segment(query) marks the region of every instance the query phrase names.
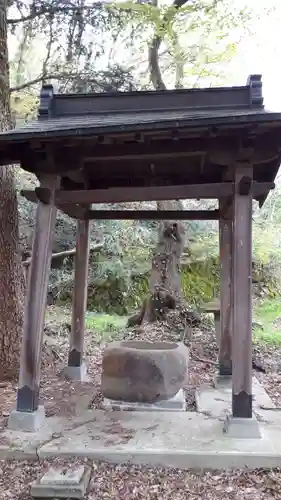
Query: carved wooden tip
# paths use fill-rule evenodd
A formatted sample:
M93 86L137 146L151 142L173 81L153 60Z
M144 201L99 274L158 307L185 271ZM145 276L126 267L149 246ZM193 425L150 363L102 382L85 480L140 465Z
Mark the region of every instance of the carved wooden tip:
M258 74L253 74L255 75L250 75L248 79L247 84L250 88L250 106L253 106L263 108L263 104L262 85L262 75Z
M42 87L40 94L40 101L38 113L38 118L40 119L49 118L51 114L51 104L53 97L54 93L54 89L52 84L44 84Z

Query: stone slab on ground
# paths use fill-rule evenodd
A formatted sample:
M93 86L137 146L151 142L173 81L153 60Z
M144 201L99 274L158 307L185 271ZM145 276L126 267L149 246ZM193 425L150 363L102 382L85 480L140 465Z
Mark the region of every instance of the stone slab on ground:
M113 410L134 411L186 411L187 405L183 389L180 389L174 397L167 400L157 402L152 404L146 403L131 403L120 401L116 401L104 398L103 403L105 407Z
M90 467L79 466L75 469L71 469L66 470L61 468L56 469L50 468L48 472L40 479L34 482L31 486L31 496L35 498L65 498L72 499L70 498L79 499L84 498L90 480L91 472Z

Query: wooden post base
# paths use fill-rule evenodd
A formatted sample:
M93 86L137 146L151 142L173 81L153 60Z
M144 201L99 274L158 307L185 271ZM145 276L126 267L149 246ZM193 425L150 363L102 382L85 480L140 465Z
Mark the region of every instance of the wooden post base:
M17 402L16 407L17 411L24 412L33 412L37 410L39 402L39 386L37 386L37 385L32 388L26 385L24 386L19 388L17 394Z
M69 352L68 359L68 366L77 367L81 366L83 357L83 353L78 351L78 350L74 348Z
M219 359L219 375L222 376L226 376L231 377L232 375L232 361L229 359Z
M244 391L242 391L238 394L232 394L232 414L237 418L252 418L252 394L248 394Z

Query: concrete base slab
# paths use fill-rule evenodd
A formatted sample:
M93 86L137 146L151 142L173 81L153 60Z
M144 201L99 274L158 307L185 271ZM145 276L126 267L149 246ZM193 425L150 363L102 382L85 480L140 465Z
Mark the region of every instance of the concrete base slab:
M228 377L222 378L215 388L209 385L202 385L195 395L196 401L196 405L198 412L224 420L226 416L231 414L232 400L232 385L229 381ZM254 376L252 385L253 391L253 411L257 416L265 420L268 416L268 411L263 410L263 408L268 408L274 406L273 402L257 379Z
M212 408L208 415L196 412L139 411L81 410L79 414L68 416L54 416L46 418L44 426L39 430L33 433L7 429L0 432L0 459L10 459L23 460L28 458L39 459L48 458L88 458L95 461L102 460L114 463L131 463L152 466L177 467L187 470L191 469L264 468L281 467L281 411L273 410L273 403L260 385L255 383L255 413L260 426L261 438L239 439L232 437L227 433L223 433L225 413L222 418L215 403L228 410L231 406L231 391L215 389L211 398ZM268 409L258 409L261 404L268 405Z
M147 403L132 403L112 400L105 398L103 402L105 407L113 410L134 411L186 411L187 405L183 389L180 389L174 397L164 401L160 401L156 403L151 404Z
M79 499L83 498L87 490L91 474L91 469L88 467L80 466L75 469L71 469L66 471L62 469L55 469L51 468L42 478L34 482L31 486L31 496L38 498L68 498L68 499L72 498Z
M85 363L83 362L81 366L67 366L63 369L62 373L65 378L69 380L75 381L88 382L91 380L87 373L87 368Z
M262 437L259 424L255 416L252 418L240 418L228 417L224 423L223 432L228 435L228 437L240 439L259 439Z
M8 421L8 428L14 430L18 430L26 432L35 432L39 430L43 426L45 422L45 413L44 406L39 406L37 410L33 412L21 412L14 409L11 412Z
M65 432L61 437L43 445L38 450L39 459L61 457L68 458L77 457L95 460L102 460L114 463L125 463L144 464L150 466L176 467L184 469L212 469L272 467L279 467L281 463L281 424L270 426L261 423L262 439L237 439L222 433L223 423L216 419L191 412L161 412L157 411L143 412L133 412L102 410L92 411L93 421L86 423L73 431Z

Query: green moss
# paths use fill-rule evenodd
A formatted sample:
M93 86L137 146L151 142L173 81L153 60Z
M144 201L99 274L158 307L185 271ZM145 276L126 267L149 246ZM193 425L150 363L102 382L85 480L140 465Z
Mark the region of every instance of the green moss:
M100 286L89 287L88 305L88 309L92 311L104 312L108 314L116 314L123 315L128 314L133 310L138 309L147 295L149 290L149 272L137 276L133 276L130 282L119 279L109 279ZM210 300L218 294L218 271L216 259L211 258L207 261L199 261L182 266L181 271L181 283L184 296L187 302L192 305L196 306L201 303Z
M126 266L124 262L120 262L110 269L106 268L106 272L101 273L92 268L93 274L88 290L88 310L108 314L127 315L140 307L149 290L149 271L144 270L144 264L140 265L136 260L134 275L130 269L133 264ZM202 304L210 301L215 297L219 297L219 271L218 258L214 257L210 257L204 261L203 259L183 264L181 268L181 282L183 293L187 303L196 308ZM278 293L278 283L270 269L263 265L255 262L253 276L256 280L261 281L263 290L269 297L275 297ZM67 289L67 293L64 299L68 303L71 296L71 290Z
M207 260L194 262L183 266L181 272L181 281L183 293L187 303L197 306L199 304L210 300L219 294L219 283L218 264L216 259L211 258Z

